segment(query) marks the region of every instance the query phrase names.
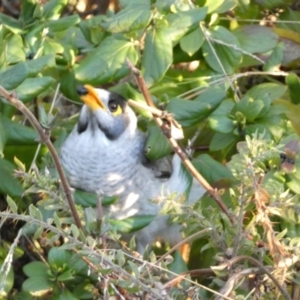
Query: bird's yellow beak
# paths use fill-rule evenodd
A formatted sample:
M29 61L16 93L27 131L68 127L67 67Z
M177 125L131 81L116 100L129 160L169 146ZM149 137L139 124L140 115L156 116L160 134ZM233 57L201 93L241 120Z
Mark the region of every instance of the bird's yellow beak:
M87 106L93 110L96 110L100 108L104 110L105 110L105 108L95 89L90 85L85 85L77 88L77 92L81 99Z

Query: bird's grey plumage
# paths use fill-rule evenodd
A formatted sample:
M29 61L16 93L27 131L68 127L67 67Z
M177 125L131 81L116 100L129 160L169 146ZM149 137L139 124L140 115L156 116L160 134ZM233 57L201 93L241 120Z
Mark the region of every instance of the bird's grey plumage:
M182 172L179 157L174 157L172 165L173 170L170 178L166 179L159 178L156 171L145 165L144 154L145 135L137 127L137 117L121 96L99 89L95 89L105 108L93 109L87 104L83 106L80 114L79 121L63 145L61 151L61 161L67 172L70 183L73 187L100 195L119 196L118 201L106 208L108 213L114 218L121 219L136 215L153 215L157 216L148 226L136 233L138 251L143 252L146 245L152 243L157 237L173 244L179 242L181 238L179 226L171 226L167 224L168 216L158 216L163 200L176 192L178 197L185 193L189 184ZM122 108L122 112L115 116L109 107L112 99L118 100L118 106Z

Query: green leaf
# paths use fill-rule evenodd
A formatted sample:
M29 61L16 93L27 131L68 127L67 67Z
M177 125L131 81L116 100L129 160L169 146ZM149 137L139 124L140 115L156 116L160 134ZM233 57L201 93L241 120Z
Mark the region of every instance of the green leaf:
M206 90L198 96L195 100L191 101L186 100L179 98L175 98L171 99L167 106L167 111L173 113L177 121L184 127L192 126L198 123L210 115L214 109L218 106L225 96L227 92L223 89L213 87Z
M15 203L11 197L7 196L6 199L8 205L11 211L15 214L18 212L18 208L16 203Z
M146 27L149 23L151 19L151 9L149 0L136 1L131 3L115 15L110 18L105 22L100 25L104 28L108 31L114 33L126 32L140 29Z
M236 47L240 47L239 43L237 39L230 31L225 28L221 26L216 26L209 29L210 38L211 40L210 45L206 40L204 43L202 48L203 50L203 55L206 61L212 69L219 73L225 73L229 74L233 73L241 61L242 55L241 51L233 49ZM211 47L213 47L213 51Z
M70 16L66 16L57 20L55 20L47 21L45 24L45 28L49 28L49 30L53 32L57 32L66 30L71 27L79 23L81 19L80 18L78 15L72 15Z
M300 82L298 76L294 73L289 73L288 76L286 76L285 80L287 85L288 85L291 102L294 104L299 104L300 102Z
M35 0L24 0L22 1L20 17L20 21L25 24L28 24L33 21L33 15L35 8L37 4Z
M226 148L230 146L238 141L238 137L232 133L228 133L226 134L216 132L218 133L215 133L210 143L209 147L210 151L218 151Z
M148 136L145 145L144 150L147 156L150 160L156 160L160 158L164 157L169 154L172 150L172 148L169 143L167 139L155 122L154 121L149 124L148 129Z
M22 285L22 289L29 292L48 291L52 289L54 283L49 280L46 276L33 276L35 277L31 277L25 280Z
M182 257L182 256L179 251L175 251L173 255L173 262L168 265L168 269L173 272L179 274L183 273L188 271L188 267L187 267L186 263Z
M74 271L71 269L68 270L59 275L57 278L58 281L62 281L62 282L74 279Z
M59 18L62 11L65 6L69 2L66 0L51 0L49 1L48 1L42 5L38 5L35 10L34 13L34 17L44 19L53 19L55 20Z
M76 204L82 205L84 207L95 207L97 206L98 198L99 197L97 194L93 193L91 193L79 190L75 190L74 196ZM118 197L116 196L108 197L110 196L103 196L101 200L101 204L104 206L110 205L114 203L118 200Z
M279 43L279 38L277 34L270 28L265 26L255 25L247 25L241 26L231 33L238 39L240 47L245 51L251 53L264 53L274 48Z
M200 49L205 39L204 35L201 29L199 27L187 35L180 39L180 45L181 49L185 52L190 56L191 56Z
M16 92L20 100L26 103L27 102L32 100L37 96L48 89L55 81L52 77L46 76L45 77L29 78L26 79L17 87Z
M208 14L213 13L217 13L219 14L224 13L233 9L238 3L238 1L236 0L225 0L227 1L221 0L206 0L205 5L208 9Z
M1 13L0 14L0 23L5 25L9 30L16 34L21 33L23 32L21 23L17 20L5 14Z
M5 194L7 194L13 197L14 196L21 196L23 192L22 187L18 180L13 177L12 175L14 170L14 166L11 163L4 159L0 158L0 179L1 177L0 184L0 191Z
M143 228L151 223L155 217L154 215L143 215L139 216L135 216L131 217L121 220L109 220L109 223L118 231L124 233L131 233L139 230Z
M47 274L49 270L48 266L44 263L39 261L34 261L27 264L23 267L23 272L29 277L47 277Z
M269 82L267 83L256 85L253 87L245 94L254 99L264 99L267 95L271 100L271 101L275 100L279 98L287 91L287 87L285 85L281 84L274 83Z
M154 83L160 80L167 70L171 64L173 55L172 50L172 43L168 36L164 31L160 30L153 29L147 33L145 41L145 47L142 59L142 71L146 82L149 87Z
M66 267L71 258L71 254L69 251L62 249L61 249L58 247L52 247L49 252L48 255L48 263L50 264L51 268L58 269ZM70 268L72 267L70 266L69 266Z
M50 55L45 55L41 57L36 58L33 60L26 61L25 63L28 69L28 75L32 77L35 77L38 73L42 72L45 68L51 68L56 66L55 60L55 56L52 54L48 54Z
M11 265L7 274L6 271L0 273L0 295L1 299L5 299L4 296L8 296L7 295L12 288L14 283L14 271ZM3 261L1 259L0 261L0 269L1 269L3 265Z
M43 217L40 210L36 207L34 205L30 204L29 209L29 215L34 219L38 219L36 220L42 221L43 219Z
M0 72L0 80L1 86L5 88L5 89L12 90L18 86L20 84L28 77L29 73L29 71L25 63L21 62L5 71Z
M54 300L73 300L84 299L82 298L78 298L74 296L73 290L73 288L71 293L68 289L64 288L64 289L58 292L55 296L51 296L51 299ZM91 294L89 295L90 297L88 298L86 299L91 299Z
M231 172L228 168L217 161L207 154L202 154L192 161L192 162L196 169L203 175L206 180L212 184L222 179L234 179L234 178Z
M5 39L5 43L6 51L5 49L6 57L6 64L8 65L17 63L21 61L24 61L26 57L25 56L23 41L21 35L17 34L15 34L10 36Z
M266 63L263 67L264 72L265 71L273 72L278 71L283 60L283 58L284 44L281 42L274 48L271 55Z
M214 130L219 132L226 133L232 132L235 127L235 125L233 121L229 116L235 104L232 99L227 99L223 101L222 102L219 106L210 116L208 120L209 122L210 127Z
M22 124L18 123L15 122L6 117L0 115L0 118L4 128L5 128L6 137L7 139L6 144L9 145L30 145L34 144L37 145L36 138L37 140L38 136L37 132L33 129Z
M236 115L235 114L237 111L242 113L246 118L248 122L253 122L255 119L260 113L264 107L264 102L258 99L255 99L255 100L247 95L245 95L234 107L232 111L232 114Z
M120 79L121 78L128 74L129 70L126 64L126 59L129 59L134 65L137 61L138 57L133 43L125 39L112 37L108 37L103 41L99 47L98 47L82 61L79 67L75 71L76 79L82 82L88 82L94 84L99 84Z
M191 10L185 11L181 11L177 13L166 15L165 19L168 24L167 28L164 29L165 33L166 36L174 42L177 41L187 33L192 30L194 29L194 27L198 26L199 22L203 20L206 16L207 12L207 7L202 7L204 8L195 8Z

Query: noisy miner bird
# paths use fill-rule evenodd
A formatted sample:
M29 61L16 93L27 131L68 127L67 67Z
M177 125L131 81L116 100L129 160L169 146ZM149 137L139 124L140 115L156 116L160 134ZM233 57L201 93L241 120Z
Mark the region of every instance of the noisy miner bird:
M118 200L113 204L105 208L104 213L110 214L112 218L121 219L133 216L155 215L154 220L147 226L135 233L138 252L143 253L146 246L159 238L173 245L181 240L180 226L168 224L168 215L158 215L164 202L173 195L177 198L182 197L188 189L189 181L183 173L180 158L176 154L172 161L172 173L169 178L161 178L150 164L146 162L144 147L147 136L137 128L137 117L124 98L115 93L85 85L86 86L78 88L78 92L85 104L82 108L78 122L73 130L64 143L61 150L61 161L67 173L71 186L85 191L107 196L118 196ZM203 186L198 186L188 200L193 201L200 198L204 192Z

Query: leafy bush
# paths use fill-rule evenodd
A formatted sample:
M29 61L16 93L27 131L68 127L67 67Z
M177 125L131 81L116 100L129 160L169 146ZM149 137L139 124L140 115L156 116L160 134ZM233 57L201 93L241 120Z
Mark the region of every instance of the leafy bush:
M24 0L19 3L17 16L12 14L12 4L5 4L0 15L1 31L0 56L0 86L17 96L35 115L47 136L51 133L51 139L58 148L75 123L74 110L80 103L76 90L77 85L86 83L103 86L139 103L145 101L130 70L128 61L141 71L155 105L169 111L184 128L185 138L182 143L193 151L194 165L214 188L192 207L184 205L166 205L165 210L172 213L173 222L183 223L187 242L194 241L187 265L176 251L171 259L168 246L156 249L156 253L169 251L159 259L152 251L141 258L133 252L135 245L133 240L126 246L119 242L119 228L126 228L126 232L132 232L151 222L153 216L123 220L109 220L104 218L102 225L96 220L92 210L83 211L83 207L97 206L97 197L86 192L75 191L76 210L85 227L75 226L65 194L61 191L48 144L29 126L27 118L3 98L0 104L0 179L2 229L3 240L0 246L0 296L16 299L61 299L94 299L115 296L125 299L144 296L154 299L179 299L196 298L207 299L218 297L217 291L228 299L243 299L248 295L262 299L274 299L280 295L287 299L294 297L299 283L296 263L299 258L299 159L299 102L300 86L297 70L299 59L300 28L297 2L279 0L275 1L227 1L120 0L118 5L112 0L105 14L95 14L89 10L93 1L83 1L84 9L65 0L52 0L46 1ZM146 144L147 156L152 160L164 157L173 151L166 138L154 123L149 111L139 110L139 126L150 134ZM117 241L120 250L105 249L106 239ZM102 204L109 205L118 199L105 197ZM22 276L21 284L14 280L14 275ZM217 202L219 196L224 206L223 212ZM21 264L24 274L17 269ZM249 285L240 284L245 279Z

